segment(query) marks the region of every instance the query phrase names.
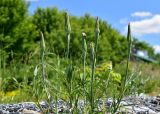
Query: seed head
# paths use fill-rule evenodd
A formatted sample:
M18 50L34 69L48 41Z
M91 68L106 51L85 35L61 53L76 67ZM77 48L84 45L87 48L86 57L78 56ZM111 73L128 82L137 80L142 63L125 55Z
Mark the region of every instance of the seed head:
M131 37L131 33L130 22L128 25L128 29L127 38L128 42L131 42L132 41Z
M70 21L69 20L69 16L68 12L65 12L65 31L68 33L72 32L71 31Z
M96 33L100 33L99 26L99 18L97 17L96 19L95 30Z
M44 51L45 49L45 45L44 36L42 32L40 32L41 38L41 45L43 49Z
M86 37L86 33L84 31L82 34L83 37Z
M90 44L90 48L93 49L94 49L94 43L92 41Z

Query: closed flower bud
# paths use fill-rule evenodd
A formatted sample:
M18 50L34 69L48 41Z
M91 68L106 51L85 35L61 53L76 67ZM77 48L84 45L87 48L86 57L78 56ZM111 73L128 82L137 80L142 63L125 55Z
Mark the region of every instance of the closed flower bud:
M40 32L41 36L41 45L44 52L45 49L45 45L44 36L42 32Z
M87 37L86 36L86 33L84 31L82 34L83 38Z

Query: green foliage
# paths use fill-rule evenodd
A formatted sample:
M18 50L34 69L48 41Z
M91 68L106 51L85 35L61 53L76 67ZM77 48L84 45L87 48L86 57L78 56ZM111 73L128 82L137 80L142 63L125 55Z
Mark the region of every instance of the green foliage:
M36 30L33 28L35 28L31 21L31 19L28 15L27 17L27 10L28 6L24 0L1 0L0 3L0 44L0 50L2 50L2 54L4 52L9 56L6 56L4 57L6 61L4 62L8 63L13 60L13 58L17 60L21 60L22 62L26 61L28 62L30 57L29 57L34 48L35 43L34 41L36 36Z
M0 3L0 7L1 5L0 10L0 35L3 35L3 39L1 39L1 46L3 43L3 47L6 47L6 45L12 45L16 40L17 39L13 39L12 36L13 35L12 32L15 27L24 20L25 17L27 12L27 6L23 0L1 0ZM10 38L7 38L8 37Z
M0 33L2 33L5 35L3 36L9 35L9 34L15 27L16 26L22 21L23 21L26 15L27 11L27 6L25 2L26 1L20 0L1 0L0 3L0 15L1 13L0 18Z
M69 16L69 14L59 10L56 8L38 8L32 16L27 16L27 4L22 0L0 0L0 14L2 14L0 17L0 63L0 97L2 96L7 99L9 98L6 96L11 94L12 98L17 91L17 95L25 93L31 100L38 102L42 99L44 99L49 103L53 100L58 101L58 99L62 99L70 103L70 110L72 113L76 113L80 111L77 107L77 103L79 99L84 99L86 108L81 112L84 113L87 109L91 112L96 112L97 104L96 106L97 99L112 97L114 101L111 112L114 114L119 107L120 100L126 95L132 94L134 92L152 92L148 90L154 90L155 86L159 86L155 80L153 81L144 80L142 77L152 76L155 73L159 74L159 72L148 73L147 71L153 71L149 68L146 72L144 68L141 76L141 70L133 71L138 68L130 69L130 57L132 45L131 46L132 40L130 34L130 29L129 29L127 38L121 34L105 21L98 18L96 19L87 14L81 17ZM141 50L147 50L150 56L154 56L153 50L149 45L143 42L140 42L134 38L133 44ZM17 101L23 100L23 97L14 97ZM91 41L92 42L91 48L87 48ZM28 95L28 93L34 93L34 95ZM148 85L143 86L147 81ZM3 98L0 102L5 102ZM156 58L160 58L157 54ZM123 65L127 63L127 66ZM114 71L112 68L113 65Z
M144 42L140 42L138 39L134 38L133 40L133 44L134 48L136 48L138 50L143 50L148 52L149 57L154 57L154 51L153 47L151 47L148 43Z
M66 46L65 42L66 42L64 31L66 30L64 28L65 24L63 18L65 13L64 12L60 12L57 8L49 8L45 9L40 8L39 7L33 16L33 23L37 26L37 30L40 31L44 31L44 35L46 39L46 43L48 44L49 49L51 49L59 55L64 55L64 51ZM103 60L108 59L106 60L111 60L114 62L119 62L125 58L126 56L126 46L127 42L124 36L122 36L115 30L109 25L104 21L100 20L99 23L100 34L100 38L98 50L98 58L99 60ZM71 32L71 36L70 43L71 41L70 48L71 52L70 53L73 58L77 58L81 57L81 39L80 41L81 36L80 32L85 32L87 37L86 37L87 42L95 41L94 40L94 26L95 26L94 22L94 18L89 15L90 14L85 14L84 16L79 18L72 16L70 18L71 23L69 24L74 28ZM76 55L73 53L77 53ZM119 55L121 56L116 56Z
M32 22L32 17L26 17L25 20L21 21L21 22L12 32L12 37L17 40L16 41L12 47L13 51L15 51L15 53L22 53L29 52L33 52L36 46L37 46L35 42L37 36L39 36L39 34L36 30L36 28L34 24Z
M158 61L158 62L160 66L160 54L155 54L154 59Z
M0 49L4 51L8 54L9 60L11 60L10 52L12 51L14 56L18 59L20 59L24 62L25 61L29 62L30 58L31 58L38 41L40 41L39 34L41 30L44 33L46 44L48 48L46 50L53 52L63 57L65 51L66 43L66 34L64 33L65 29L65 22L63 18L65 14L64 11L59 11L56 7L52 8L38 8L32 16L27 16L27 4L22 0L1 0L0 3L2 7L0 9L1 16L0 21L0 41L1 45ZM118 63L124 60L127 56L127 41L125 37L121 35L118 31L111 27L107 22L100 19L99 22L100 37L98 49L97 60L103 61L105 60L109 60L113 62L113 66ZM72 58L81 58L81 33L85 31L87 37L87 42L94 41L94 29L95 25L94 22L94 18L87 14L83 15L85 16L80 17L70 16L70 21L71 21L70 25L74 28L71 32L70 37L71 37L70 42L71 42L70 46L70 50L71 50L70 54ZM153 50L148 44L139 41L135 39L133 44L141 50L147 50L152 57L153 54ZM77 53L76 55L73 53Z

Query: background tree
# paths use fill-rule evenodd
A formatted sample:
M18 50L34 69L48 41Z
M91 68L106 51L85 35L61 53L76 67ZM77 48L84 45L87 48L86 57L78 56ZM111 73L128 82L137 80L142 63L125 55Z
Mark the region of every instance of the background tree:
M64 12L62 11L58 11L58 9L56 8L45 8L47 9L42 8L38 8L33 16L33 22L35 25L37 29L37 31L43 31L45 36L46 43L48 44L49 50L51 50L55 52L60 55L64 55L66 43L64 31ZM98 52L99 52L98 56L99 60L109 60L113 61L118 62L122 61L126 56L127 44L125 37L121 35L118 31L112 28L110 24L109 26L106 21L104 21L100 20L100 36ZM95 18L90 16L89 14L85 14L84 16L80 17L71 16L71 20L70 18L72 28L71 37L71 42L70 46L71 50L71 54L73 58L81 57L81 33L84 32L87 34L87 41L89 45L89 42L94 41L94 34ZM78 52L78 54L74 54Z
M24 0L1 0L0 3L0 49L2 53L6 53L3 55L8 55L9 52L11 57L11 53L10 53L12 49L11 46L13 46L16 41L17 41L18 37L14 37L13 34L14 29L25 19L27 12L27 5ZM7 57L8 56L3 57L6 59Z
M63 57L65 52L66 42L64 26L64 11L59 11L57 7L51 8L38 8L33 15L28 15L27 11L28 5L24 0L1 0L0 3L0 43L0 47L2 55L4 55L4 58L9 58L6 60L11 61L13 57L18 60L24 61L30 59L29 55L33 54L37 45L40 39L39 36L39 31L43 31L47 47L47 51L55 53ZM98 52L98 60L102 62L105 61L111 61L115 64L121 62L126 58L127 50L127 42L126 38L110 25L107 22L100 19L100 36ZM84 32L87 34L87 45L94 40L94 34L95 18L88 14L83 15L85 16L77 17L71 15L70 19L72 28L71 37L71 43L70 47L71 53L72 58L80 58L82 49L81 45L82 39L81 33ZM133 44L140 50L145 50L149 52L149 56L153 56L154 52L153 48L145 42L141 42L135 39Z
M148 43L141 41L139 41L136 37L135 39L134 37L133 42L134 47L138 50L147 51L149 56L152 57L154 57L154 51L153 47L151 47Z

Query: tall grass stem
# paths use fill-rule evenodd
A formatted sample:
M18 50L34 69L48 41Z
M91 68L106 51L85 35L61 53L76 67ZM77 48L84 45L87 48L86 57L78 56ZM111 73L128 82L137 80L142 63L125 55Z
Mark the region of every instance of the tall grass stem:
M65 12L65 28L67 41L67 54L66 55L68 59L70 51L69 49L71 47L69 46L70 44L70 40L71 28L69 17L69 16L68 12Z

